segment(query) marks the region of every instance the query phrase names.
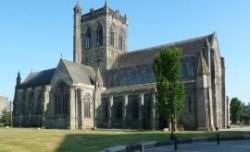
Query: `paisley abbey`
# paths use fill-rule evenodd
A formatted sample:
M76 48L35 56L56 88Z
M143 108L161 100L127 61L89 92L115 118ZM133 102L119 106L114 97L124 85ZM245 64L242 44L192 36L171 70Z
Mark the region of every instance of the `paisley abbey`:
M225 94L225 71L224 60L221 56L217 38L215 33L199 37L139 50L128 52L128 20L126 15L122 15L117 11L112 10L106 3L103 7L95 10L91 9L88 13L82 14L82 8L78 2L74 8L73 56L73 61L61 59L56 67L38 72L31 72L22 82L19 72L16 81L14 104L13 120L14 126L21 127L67 128L72 129L99 128L117 128L140 129L159 129L166 126L167 122L159 114L157 110L156 85L153 68L153 56L163 48L170 47L177 47L182 49L181 78L185 87L185 93L184 108L179 121L180 126L188 130L213 130L216 128L224 128L229 124L228 101Z

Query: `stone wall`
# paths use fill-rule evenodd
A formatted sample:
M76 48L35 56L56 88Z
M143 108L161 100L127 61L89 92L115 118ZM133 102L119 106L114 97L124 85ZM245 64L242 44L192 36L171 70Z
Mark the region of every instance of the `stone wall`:
M158 126L156 122L155 105L155 94L153 90L145 91L139 90L135 92L130 92L119 94L114 94L104 95L102 99L103 113L105 117L103 118L105 118L101 127L116 128L124 128L135 129L139 128L146 129L151 129L156 127L154 126Z
M36 86L38 87L26 88L21 88L17 89L16 96L14 102L14 119L13 117L14 126L33 127L42 127L44 124L45 107L45 103L47 102L45 94L48 94L49 90L45 88L49 88L49 86Z
M197 126L197 120L196 122L197 116L197 106L196 91L196 87L194 82L189 82L191 83L185 83L185 93L184 104L184 108L180 118L180 121L184 128L184 129L191 130L195 130Z

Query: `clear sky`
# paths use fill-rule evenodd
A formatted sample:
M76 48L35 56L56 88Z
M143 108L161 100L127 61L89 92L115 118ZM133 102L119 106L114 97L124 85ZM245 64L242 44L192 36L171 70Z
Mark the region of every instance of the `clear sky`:
M243 102L250 102L250 37L250 0L240 0L236 1L232 0L109 0L108 3L114 9L119 9L122 14L127 13L129 21L129 51L133 50L176 41L209 34L215 31L218 37L222 56L225 57L226 67L226 94L231 97L238 96ZM24 79L30 71L37 71L56 67L62 53L65 59L72 60L73 22L73 7L77 0L6 0L0 2L0 69L1 73L0 78L0 93L5 95L13 99L14 90L17 71L21 71L22 79ZM98 8L104 6L104 0L80 0L84 13L88 12L92 8Z

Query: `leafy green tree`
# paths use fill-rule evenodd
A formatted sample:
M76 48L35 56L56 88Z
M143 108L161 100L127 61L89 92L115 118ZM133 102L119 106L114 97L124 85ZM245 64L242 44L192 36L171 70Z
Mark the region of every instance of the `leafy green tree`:
M239 121L240 121L242 110L242 102L236 97L234 98L232 98L230 104L231 119L233 124L235 124Z
M1 119L0 119L3 124L6 125L10 125L11 121L11 112L9 110L6 109L2 110L2 112Z
M250 124L250 105L248 105L250 104L246 105L243 103L240 105L242 106L241 115L241 119L240 119L243 124L248 125Z
M181 57L182 51L180 48L172 47L170 48L163 48L160 52L155 55L154 60L154 72L156 77L157 85L157 93L156 97L158 102L157 103L157 107L159 111L160 116L170 122L171 132L176 131L178 119L183 108L184 92L184 86L181 80L180 79Z

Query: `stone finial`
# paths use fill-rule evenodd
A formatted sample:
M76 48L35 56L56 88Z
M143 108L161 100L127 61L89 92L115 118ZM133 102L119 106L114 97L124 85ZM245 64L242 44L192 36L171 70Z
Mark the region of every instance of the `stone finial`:
M19 71L18 70L16 81L16 86L22 85L21 84L21 75Z
M81 9L82 11L79 0L77 0L76 5L75 3L74 11L78 13L81 13Z
M108 7L108 3L107 0L105 0L104 8L105 6L105 8Z
M197 75L208 75L209 73L209 69L204 57L203 52L204 51L201 51L198 65L197 71Z
M107 0L105 0L104 8L106 13L108 12L108 4Z
M99 69L98 67L96 74L96 79L95 77L96 81L97 82L103 82L101 74Z
M128 24L127 14L125 13L124 17L126 25L127 24Z

